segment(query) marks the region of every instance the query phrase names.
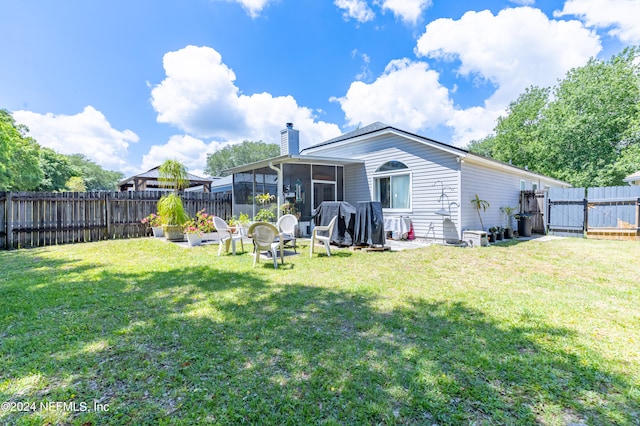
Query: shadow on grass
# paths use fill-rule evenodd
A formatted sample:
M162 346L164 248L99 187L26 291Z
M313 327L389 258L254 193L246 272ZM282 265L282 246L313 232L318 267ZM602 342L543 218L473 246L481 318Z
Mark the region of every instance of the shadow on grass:
M0 398L4 401L98 401L109 406L109 412L60 412L61 422L94 422L98 424L218 423L227 424L313 424L322 422L342 424L465 424L472 423L523 424L575 422L634 424L637 420L638 401L631 398L632 385L624 378L598 368L597 354L578 355L558 347L571 347L574 337L567 329L549 327L523 317L520 327L504 328L483 313L463 304L409 300L403 308L383 313L373 307L377 300L370 296L294 283L270 284L254 273L237 274L207 266L136 274L101 272L99 282L85 284L87 291L70 294L63 310L47 292L54 292L51 286L35 290L29 297L40 313L9 328L5 315L1 330ZM43 413L0 413L0 421L39 422ZM13 312L10 299L2 312L10 318Z

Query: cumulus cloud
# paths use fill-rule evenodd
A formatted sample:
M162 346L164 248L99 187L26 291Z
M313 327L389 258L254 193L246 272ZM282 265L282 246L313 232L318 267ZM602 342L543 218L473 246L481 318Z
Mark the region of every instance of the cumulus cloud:
M357 21L362 23L370 21L375 18L375 14L369 7L366 1L362 0L335 0L334 4L339 8L343 10L343 16L345 20L353 19Z
M425 10L432 5L432 0L377 0L383 10L390 10L395 16L400 18L407 23L415 24Z
M339 102L346 115L349 125L355 126L361 124L366 125L376 121L380 121L397 125L405 129L412 131L436 127L449 119L453 111L453 106L447 89L439 83L439 74L435 71L430 69L425 62L413 62L406 58L392 61L388 64L383 74L370 84L359 81L353 82L344 97L332 99Z
M226 0L236 3L240 4L247 12L253 18L257 17L260 13L268 4L273 2L275 0Z
M138 142L139 138L133 131L129 130L120 131L113 128L102 113L91 106L86 106L82 112L75 115L56 115L51 113L43 114L23 110L12 112L16 122L26 125L30 130L29 134L42 146L50 148L62 154L71 154L80 153L94 161L105 169L121 171L127 173L137 170L123 159L128 155L129 143Z
M638 17L640 17L640 1L634 0L568 0L564 5L563 10L553 13L557 17L569 15L576 16L583 20L588 27L603 28L610 28L609 35L619 38L622 42L630 44L636 44L640 43L640 25L638 25Z
M447 123L455 129L456 138L455 143L464 144L472 129L484 129L495 124L494 119L529 85L551 86L570 69L584 64L602 49L598 36L577 21L563 21L551 20L539 10L527 7L504 9L494 16L490 11L467 12L459 20L439 19L427 24L425 33L419 38L415 51L417 55L443 61L459 60L460 65L457 71L462 77L488 81L497 88L494 94L485 101L481 111L476 107L466 111L457 111Z
M234 143L244 140L263 141L269 143L279 143L281 130L287 122L293 122L296 129L300 130L300 141L301 149L341 134L338 125L317 121L312 109L298 105L292 96L274 96L266 92L250 95L243 95L234 83L236 77L233 71L223 63L221 55L210 47L188 46L182 49L165 54L163 62L166 74L166 78L151 90L151 102L158 115L156 120L175 126L196 137Z
M550 20L538 9L524 7L503 10L494 16L490 11L474 12L467 12L459 20L439 19L428 24L425 32L418 41L416 51L417 55L443 60L459 59L461 63L459 73L464 76L476 75L488 80L499 88L493 98L499 102L511 101L527 87L533 84L543 86L551 85L573 67L580 66L602 49L598 36L586 29L578 21L562 21Z
M215 152L223 147L224 143L214 142L206 142L188 135L175 135L170 137L167 143L162 145L153 145L148 152L143 156L141 168L144 170L148 170L162 164L165 160L172 159L179 161L187 168L190 173L200 176L204 176L204 167L206 163L207 154Z

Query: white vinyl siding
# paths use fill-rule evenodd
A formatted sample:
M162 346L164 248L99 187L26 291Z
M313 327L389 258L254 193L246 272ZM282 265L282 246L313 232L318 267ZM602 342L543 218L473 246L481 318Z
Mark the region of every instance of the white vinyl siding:
M314 155L325 155L335 157L360 159L365 161L364 165L353 165L344 167L345 200L354 205L359 201L375 201L375 178L377 168L391 160L400 161L406 165L411 176L411 206L409 210L396 213L391 211L385 212L385 216L409 216L412 220L416 237L424 239L431 224L435 228L437 239L442 237L443 217L434 213L443 207L448 210L451 203L452 220L460 231L458 208L454 203L460 203L458 170L459 166L455 155L396 135L384 135L364 141L353 143L314 152ZM446 199L438 201L444 185Z

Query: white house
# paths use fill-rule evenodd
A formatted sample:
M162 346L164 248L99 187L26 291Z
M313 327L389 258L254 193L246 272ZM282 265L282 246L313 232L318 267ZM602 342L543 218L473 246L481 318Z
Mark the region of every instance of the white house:
M505 218L500 209L505 206L518 207L521 190L557 187L570 187L568 183L497 161L415 134L377 122L305 149L298 153L299 133L289 122L281 134L281 156L232 169L233 185L234 213L245 212L253 215L259 207L253 202L255 195L263 193L277 194L278 205L285 202L294 203L302 215L303 224L310 219L312 210L323 201L346 201L354 205L359 201L381 201L385 218L403 216L411 218L416 236L439 239L450 236L452 231L460 238L464 230L481 229L477 212L470 201L477 195L491 206L481 214L484 227L505 226Z
M640 171L639 171L625 177L626 178L622 180L630 185L640 185Z

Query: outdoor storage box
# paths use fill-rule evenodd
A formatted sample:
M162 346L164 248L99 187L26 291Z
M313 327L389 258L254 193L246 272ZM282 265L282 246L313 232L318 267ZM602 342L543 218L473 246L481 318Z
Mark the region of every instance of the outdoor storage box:
M473 247L488 246L488 242L487 233L483 231L464 231L463 236L463 241L466 242L469 247Z

